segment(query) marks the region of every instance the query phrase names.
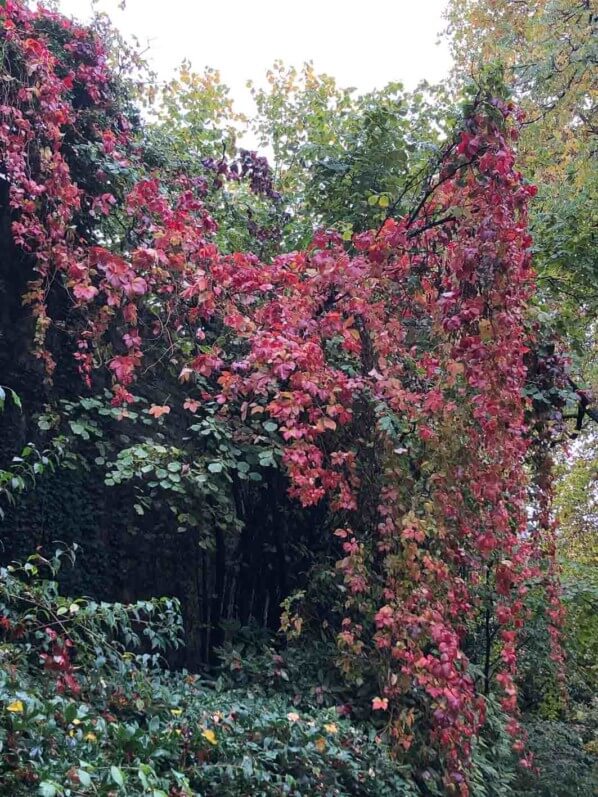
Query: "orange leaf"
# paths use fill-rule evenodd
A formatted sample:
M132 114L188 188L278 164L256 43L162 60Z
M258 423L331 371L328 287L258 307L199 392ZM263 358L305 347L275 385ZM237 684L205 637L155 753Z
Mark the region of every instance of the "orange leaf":
M149 414L156 418L158 418L162 416L170 413L170 408L167 404L162 406L153 404L149 410Z

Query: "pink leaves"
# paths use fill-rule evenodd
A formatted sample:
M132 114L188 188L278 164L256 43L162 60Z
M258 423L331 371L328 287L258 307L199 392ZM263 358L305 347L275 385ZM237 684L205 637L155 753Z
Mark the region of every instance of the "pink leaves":
M474 136L470 133L463 131L460 135L459 142L456 148L457 155L463 155L468 159L473 157L478 151L480 147L480 139L478 136Z
M132 329L131 331L123 335L123 341L128 349L137 349L142 345L142 340L139 334L137 329Z
M133 354L116 356L109 362L109 367L113 372L118 382L124 386L131 384L133 380L135 370L139 363L142 356L140 352L133 352Z
M117 204L116 198L110 193L104 193L94 198L92 204L92 209L103 215L108 215L113 207Z
M48 56L48 48L38 39L26 38L23 43L23 47L27 55L32 56L37 59L41 59Z
M216 227L188 179L164 187L157 176L137 181L121 208L131 235L114 245L91 247L73 233L73 213L88 207L96 217L110 212L115 198L103 187L96 197L85 196L71 176L61 148L65 125L77 122L69 91L78 82L101 108L106 89L105 54L85 40L90 56L71 70L57 72L45 44L22 22L4 27L42 91L34 98L32 80L9 92L0 109L0 138L15 214L14 241L35 256L36 280L26 295L37 321L41 356L52 363L42 339L49 322L45 296L58 277L70 291L82 320L76 358L89 386L97 345L113 377L114 406L134 402L130 387L144 362L168 362L200 397L184 399L184 410L199 414L208 403L238 430L259 441L271 434L288 475L290 495L307 507L322 501L340 518L334 523L347 615L338 638L349 668L362 655L375 667L382 696L372 700L373 711L389 711L390 738L407 750L413 737L398 719L408 691L417 688L424 695L417 716L445 761L448 781L463 796L472 738L484 720L483 706L468 668L463 639L475 624L488 588L495 596L504 708L516 712L517 634L525 619L523 592L527 576L538 572L529 535L524 457L527 448L523 395L527 344L522 318L531 288L526 203L535 189L522 183L501 130L481 113L471 118L439 170L439 183L416 213L355 236L352 250L336 231L318 231L305 251L284 254L265 264L251 253L221 254L211 237ZM129 133L124 124L96 130L94 143L110 161L124 162ZM562 615L555 585L548 590L549 635L556 644ZM171 406L152 404L147 413L164 424L172 422ZM39 174L30 174L29 152L41 141ZM64 45L74 58L82 43L75 37Z
M125 295L129 298L137 297L145 295L148 291L148 284L145 278L138 276L134 276L130 270L127 274L127 281L123 283L123 288Z
M388 708L388 704L389 702L387 698L376 697L372 699L372 709L375 711L386 711Z
M102 133L102 140L104 152L107 154L111 154L115 152L117 142L115 134L111 130L107 130Z
M217 352L215 351L212 353L200 354L193 359L190 364L190 368L194 371L205 377L210 377L214 372L218 372L224 365L224 361L219 357Z
M169 414L171 410L170 406L166 405L158 405L152 404L149 410L148 409L148 414L157 419L165 415Z
M73 287L73 293L76 299L80 301L91 301L98 293L97 288L89 284L81 283L76 283Z
M98 269L104 273L108 292L112 288L123 294L130 299L144 295L148 290L148 284L145 278L137 275L125 260L100 247L92 249L92 262Z
M395 613L391 606L386 605L380 608L375 616L375 620L377 628L393 627L395 621L394 619Z
M205 274L199 271L195 276L193 282L181 291L181 298L187 301L195 297L199 297L209 288L209 284Z

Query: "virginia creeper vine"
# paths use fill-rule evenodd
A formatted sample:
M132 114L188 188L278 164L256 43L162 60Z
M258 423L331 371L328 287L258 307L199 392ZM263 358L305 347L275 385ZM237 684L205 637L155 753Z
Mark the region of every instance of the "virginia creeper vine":
M517 640L526 618L526 591L539 573L539 539L551 525L546 506L540 519L530 518L524 388L529 345L523 314L533 287L526 205L535 192L515 168L513 150L519 116L512 104L480 97L417 207L406 218L388 218L380 230L358 234L348 246L336 232L318 231L306 251L287 253L266 264L250 253L221 254L212 240L216 225L205 209L198 184L183 177L166 188L156 174L136 181L120 208L109 186L91 195L73 178L64 149L65 135L90 105L101 112L109 103L110 74L101 44L88 30L46 11L30 11L14 0L0 8L4 66L19 79L3 87L0 108L1 178L9 183L13 239L31 263L32 277L25 298L37 320L36 349L50 375L55 361L44 340L52 321L47 300L54 290L66 291L79 333L75 357L85 382L92 388L95 369L105 362L113 378L114 404L125 409L134 400L130 388L158 342L167 348L190 392L184 409L195 414L204 402L215 401L234 431L236 420L257 415L277 423L291 495L307 507L325 499L341 522L336 532L342 552L338 567L346 588L346 616L338 640L342 665L348 673L365 658L376 663L380 694L373 707L385 712L397 749L407 750L414 743L413 722L420 721L445 761L447 791L465 796L472 741L484 722L484 682L473 673L464 649L476 623L490 610L489 587L493 590L500 664L495 673L516 748L529 766L517 717ZM105 158L125 167L136 156L127 119L118 115L104 128L99 115L86 133ZM129 231L127 240L100 245L77 230L77 214L89 208L99 216L120 213ZM377 518L373 528L360 515L369 460L356 433L373 441L379 470L375 479ZM43 31L46 23L62 27L64 53L52 52ZM561 611L554 579L548 577L551 627L557 629ZM372 421L368 430L357 429L364 416ZM558 631L553 630L554 656L558 659Z

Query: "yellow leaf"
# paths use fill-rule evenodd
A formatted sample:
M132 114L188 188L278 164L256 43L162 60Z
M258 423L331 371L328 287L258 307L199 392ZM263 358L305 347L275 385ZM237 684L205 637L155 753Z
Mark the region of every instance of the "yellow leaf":
M97 741L97 738L95 734L91 732L88 732L84 737L86 741L90 741L93 742Z
M328 724L324 724L324 729L329 733L333 734L337 733L338 728L336 724L334 723L326 723Z
M24 713L24 706L22 700L15 700L7 706L7 711L14 713Z
M318 751L322 753L326 750L327 745L326 740L322 737L318 737L315 742L315 745Z
M480 336L483 341L489 341L492 337L492 326L490 321L486 319L482 319L479 323Z
M182 709L178 708L174 709L171 709L171 711L170 713L174 716L180 716L182 713Z
M214 745L218 744L216 735L214 731L210 729L207 729L202 732L203 739L204 737L210 744Z

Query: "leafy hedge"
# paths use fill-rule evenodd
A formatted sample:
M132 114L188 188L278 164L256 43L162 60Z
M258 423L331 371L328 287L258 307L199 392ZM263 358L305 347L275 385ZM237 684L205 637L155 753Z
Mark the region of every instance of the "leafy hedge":
M289 698L279 695L266 697L248 689L220 691L193 675L159 669L159 652L179 640L180 626L174 601L162 599L127 606L61 598L53 578L60 560L47 561L36 555L23 566L0 570L0 753L0 795L16 795L151 795L157 797L188 795L265 795L359 795L377 797L416 794L374 730L367 734L329 708L298 712ZM48 567L50 579L41 578Z

